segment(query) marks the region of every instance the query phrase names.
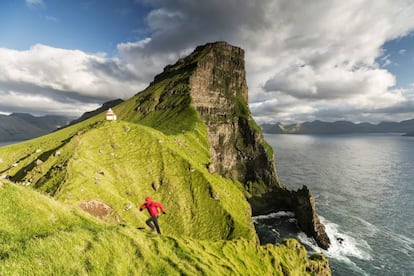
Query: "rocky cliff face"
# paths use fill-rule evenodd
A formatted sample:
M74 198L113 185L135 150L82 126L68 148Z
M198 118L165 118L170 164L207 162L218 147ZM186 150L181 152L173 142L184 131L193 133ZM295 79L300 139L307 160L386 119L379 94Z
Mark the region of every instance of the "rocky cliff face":
M179 60L173 65L166 66L163 72L155 77L149 88L137 95L133 109L137 114L124 119L138 121L156 128L166 133L174 133L196 128L193 116L200 118L207 128L210 161L207 167L211 173L216 173L224 177L240 181L251 196L250 201L254 214L264 214L272 211L285 210L296 211L299 225L303 225L306 233L317 240L323 240L318 237L319 233L325 233L323 225L315 222L317 217L312 195L303 197L299 192L291 192L282 184L278 180L275 168L272 148L265 142L261 130L254 121L248 107L248 88L246 82L244 58L244 50L224 42L216 42L197 47L193 53L186 57ZM322 247L327 248L330 244L323 244ZM179 123L179 128L173 129Z
M248 107L248 89L245 76L244 50L230 45L222 41L197 48L195 52L205 53L202 58L198 61L196 69L190 78L190 88L193 105L201 116L207 127L211 162L209 168L211 172L215 172L226 177L236 179L243 183L254 182L262 182L274 186L279 186L272 157L266 153L263 136L257 129L252 119Z
M167 66L162 74L155 77L153 85L173 76L181 75L180 79L175 77L174 85L169 84L170 90L168 94L172 96L183 93L191 93L191 103L207 127L208 139L210 146L210 158L209 171L230 178L237 180L245 184L256 183L255 187L249 186L254 194L258 186L265 190L264 186L271 187L281 187L277 179L273 158L272 149L265 143L262 133L253 120L248 107L248 90L245 75L244 51L225 42L216 42L197 47L191 55L179 60L176 64ZM172 88L180 83L181 89Z

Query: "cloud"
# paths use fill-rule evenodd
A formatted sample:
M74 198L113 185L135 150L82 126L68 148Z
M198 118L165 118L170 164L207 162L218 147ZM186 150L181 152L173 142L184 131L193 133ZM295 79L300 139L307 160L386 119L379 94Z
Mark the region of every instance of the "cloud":
M405 55L407 51L406 49L400 49L399 52L400 55Z
M392 61L386 56L381 59L385 52L382 48L386 41L403 37L414 31L414 4L412 0L343 1L307 0L290 1L272 0L254 0L250 1L228 0L195 1L183 0L135 0L136 4L143 5L149 11L145 19L146 25L141 29L145 37L137 41L124 41L117 44L118 58L109 58L100 54L89 54L81 51L58 49L39 44L26 51L0 50L0 93L28 93L32 89L39 95L52 99L57 103L67 103L71 101L84 101L88 103L119 97L129 97L147 85L166 65L191 52L196 46L209 42L223 40L245 49L246 66L250 105L254 116L258 122L268 122L302 120L316 118L363 118L377 120L388 110L401 110L401 115L394 112L394 116L414 116L406 112L413 101L412 92L395 89L396 79L385 67Z
M342 117L351 117L355 113L361 114L364 108L366 113L374 112L379 108L397 106L408 99L405 94L394 89L395 78L388 70L382 69L390 63L389 56L382 60L382 64L377 64L376 59L383 55L382 45L387 41L405 36L414 30L414 4L411 0L387 1L276 1L221 1L217 0L200 2L181 0L136 1L152 8L146 19L151 34L145 40L118 45L119 52L129 60L133 57L137 57L145 63L146 76L160 71L162 64L171 63L178 57L197 45L216 40L225 40L245 49L249 94L253 114L258 121L276 121L315 117L321 114L318 110L324 110L325 114L344 106Z
M44 0L25 0L27 6L30 7L39 6L43 6L45 5L43 1Z
M79 115L98 103L117 98L127 98L144 88L147 83L140 81L141 79L129 65L116 58L107 58L97 54L89 54L76 50L67 50L38 44L26 51L18 51L4 48L0 48L0 95L3 103L8 103L8 112L13 112L13 106L16 109L26 107L38 113L68 112L72 115ZM0 106L0 110L5 111L6 106ZM69 109L70 105L77 108Z
M45 18L47 21L56 22L60 21L57 19L59 18L53 17L55 16L46 15Z

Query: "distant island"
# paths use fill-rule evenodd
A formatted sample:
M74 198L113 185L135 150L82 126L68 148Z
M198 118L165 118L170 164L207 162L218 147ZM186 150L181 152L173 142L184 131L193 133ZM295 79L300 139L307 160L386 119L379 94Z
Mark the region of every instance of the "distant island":
M362 133L404 133L408 136L414 136L414 119L406 120L399 122L382 122L378 124L364 123L355 123L347 121L325 122L317 120L312 122L299 123L286 125L281 123L269 124L263 124L261 125L263 132L275 134L339 134Z

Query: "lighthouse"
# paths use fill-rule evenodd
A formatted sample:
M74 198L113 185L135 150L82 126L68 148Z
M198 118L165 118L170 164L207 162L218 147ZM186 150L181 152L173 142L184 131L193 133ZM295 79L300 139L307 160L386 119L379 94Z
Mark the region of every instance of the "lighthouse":
M110 121L114 121L118 118L117 117L114 112L113 112L111 108L109 108L106 114L106 120Z

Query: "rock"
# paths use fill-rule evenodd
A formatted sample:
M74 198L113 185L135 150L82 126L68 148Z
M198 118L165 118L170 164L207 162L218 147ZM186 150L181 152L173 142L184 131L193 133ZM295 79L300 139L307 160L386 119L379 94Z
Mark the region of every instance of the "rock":
M97 172L98 174L105 175L105 173L102 169L98 169Z
M215 200L220 200L220 197L218 193L211 187L210 186L209 191L211 198L213 198Z
M93 199L95 200L87 201L83 201L79 203L79 207L86 212L93 216L103 220L107 222L117 223L121 223L122 221L119 215L115 212L111 206L103 202Z
M43 163L43 161L39 159L38 158L35 162L36 165L39 165Z
M59 150L55 152L54 155L55 156L60 156L61 154L61 150L60 152Z
M192 62L191 57L199 53L204 55L202 59L198 61L197 67L190 78L190 87L192 103L207 126L208 136L210 147L210 160L209 171L245 183L252 181L266 183L270 186L279 186L274 166L273 155L269 156L266 152L263 134L251 125L252 118L248 106L248 90L246 79L244 56L244 51L240 48L231 45L225 42L217 42L198 47L189 58L178 62L180 67ZM174 66L169 69L174 70Z
M328 249L330 245L330 240L326 233L324 225L321 223L316 211L315 205L314 198L308 189L307 186L303 186L303 188L293 193L295 203L293 208L299 225L304 232L309 236L314 238L320 248Z
M160 187L160 183L156 182L153 182L152 185L151 185L154 190L154 191L158 191Z
M252 209L253 216L262 215L280 211L289 211L294 212L299 226L303 230L307 236L314 238L319 247L324 249L328 249L330 245L330 240L326 233L324 225L320 221L316 211L314 199L308 188L305 185L303 188L297 191L290 191L286 189L276 189L270 192L258 196L254 196L249 199Z
M124 205L124 206L123 210L126 211L130 210L131 208L132 210L132 204L131 203Z

